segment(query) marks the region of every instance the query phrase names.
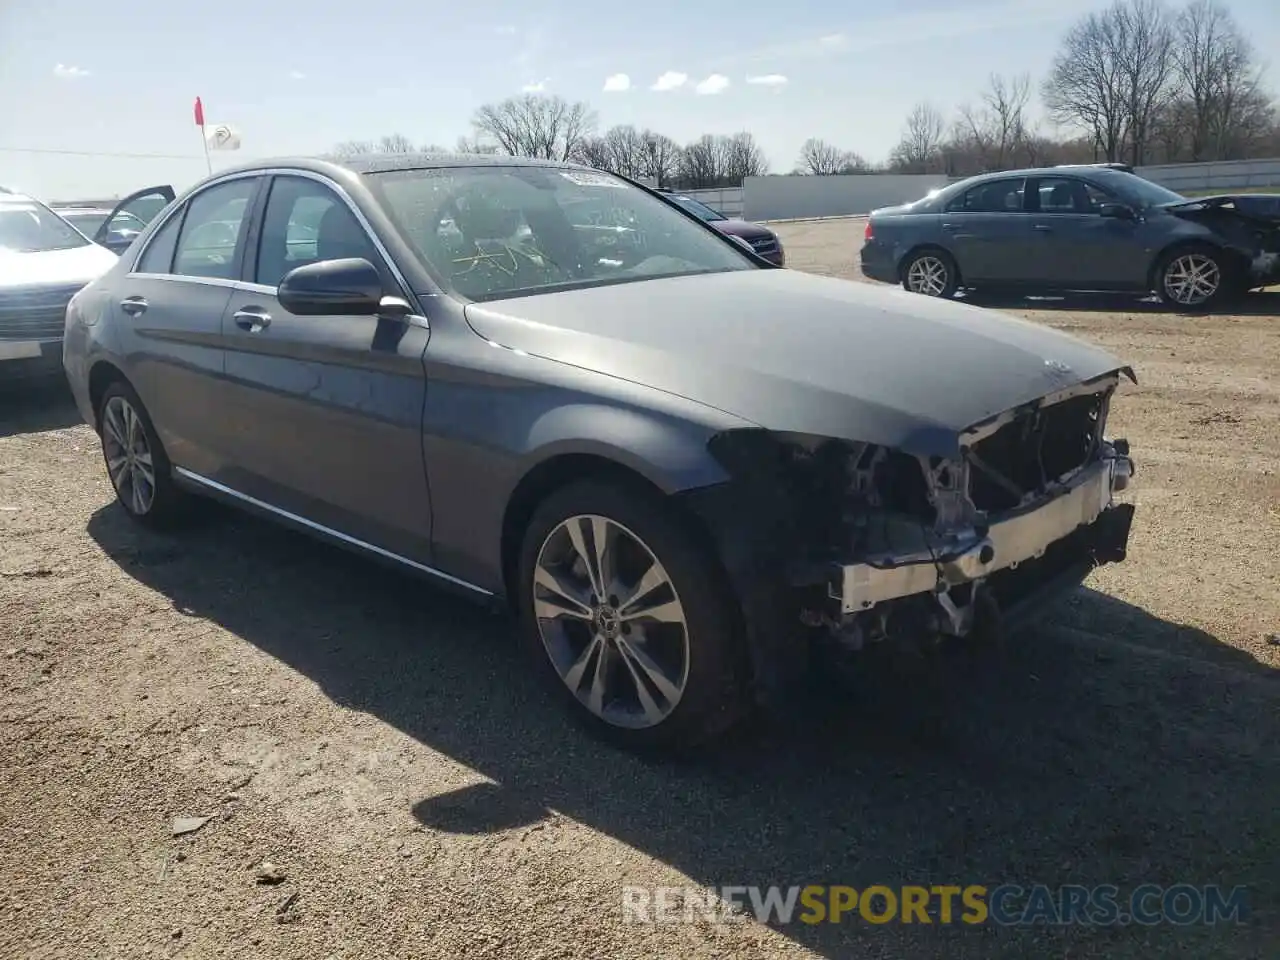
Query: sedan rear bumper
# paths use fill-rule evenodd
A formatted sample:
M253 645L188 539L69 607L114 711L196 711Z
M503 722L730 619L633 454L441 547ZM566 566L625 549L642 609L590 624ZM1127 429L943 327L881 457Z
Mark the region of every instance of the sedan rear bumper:
M886 245L874 239L864 243L860 252L860 270L867 278L887 283L896 284L900 282L900 277L894 251Z

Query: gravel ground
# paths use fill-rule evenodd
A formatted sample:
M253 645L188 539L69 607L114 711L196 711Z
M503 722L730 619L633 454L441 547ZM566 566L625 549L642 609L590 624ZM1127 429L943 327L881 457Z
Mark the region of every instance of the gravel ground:
M951 658L917 674L879 674L854 694L817 690L785 717L752 729L700 764L650 765L583 739L527 677L505 621L353 556L217 507L177 538L138 532L113 504L95 441L60 391L0 397L0 957L549 957L1236 958L1274 956L1279 933L1280 566L1280 293L1254 295L1243 314L1194 319L1121 298L1001 302L1002 309L1092 338L1133 361L1142 385L1123 388L1112 422L1133 444L1138 509L1128 563L1106 569L1003 652ZM1247 885L1251 922L1227 927L999 928L922 925L633 924L622 918L621 886L705 884L1173 884ZM794 268L854 277L860 222L780 225ZM172 837L174 817L211 817L195 833Z

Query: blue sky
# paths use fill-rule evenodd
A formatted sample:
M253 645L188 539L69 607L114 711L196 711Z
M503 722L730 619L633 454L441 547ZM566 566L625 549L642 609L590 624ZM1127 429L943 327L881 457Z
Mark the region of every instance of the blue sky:
M946 112L978 94L990 72L1042 74L1069 22L1106 0L862 0L647 2L631 5L569 0L554 4L490 0L484 3L441 3L430 0L220 0L198 3L188 0L0 0L0 184L54 198L116 193L163 181L184 187L206 171L191 105L201 95L208 123L230 122L243 136L239 153L214 154L216 167L252 157L324 151L338 141L401 132L418 141L453 145L477 105L536 87L593 104L602 128L621 122L656 128L683 142L705 132L728 133L747 128L759 138L775 171L790 171L805 138L815 135L879 160L892 148L911 104L927 99ZM1263 57L1280 48L1280 4L1275 0L1236 0L1230 5ZM605 92L606 79L625 73L629 88ZM82 151L93 156L17 153L12 149ZM652 89L664 74L671 89ZM166 154L145 159L111 154Z

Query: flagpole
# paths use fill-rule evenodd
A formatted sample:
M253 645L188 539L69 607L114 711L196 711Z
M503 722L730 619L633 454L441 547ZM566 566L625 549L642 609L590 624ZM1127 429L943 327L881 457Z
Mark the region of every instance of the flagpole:
M207 138L205 135L205 129L202 124L200 128L208 175L212 175L212 168L210 152Z
M208 142L205 127L205 118L202 100L198 95L194 103L194 119L196 124L200 130L208 174L212 175L212 166Z

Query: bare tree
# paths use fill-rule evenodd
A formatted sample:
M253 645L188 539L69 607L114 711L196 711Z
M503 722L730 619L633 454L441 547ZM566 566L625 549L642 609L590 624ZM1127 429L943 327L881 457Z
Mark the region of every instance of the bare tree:
M377 140L359 140L345 141L336 145L331 152L334 156L345 157L382 154L407 154L421 152L431 152L432 148L428 147L418 148L407 136L397 133L383 136Z
M768 163L762 150L751 133L743 131L725 139L723 148L724 162L723 176L730 181L732 185L739 185L748 177L765 175L768 171Z
M906 121L902 138L891 154L892 165L904 172L917 173L927 173L938 166L945 132L945 121L941 113L929 103L919 103L913 108Z
M580 139L570 159L575 162L598 169L613 172L612 157L606 137L591 136Z
M1173 18L1160 0L1117 0L1110 8L1085 16L1070 29L1042 87L1046 106L1055 121L1088 130L1106 160L1118 160L1126 148L1131 162L1141 164L1158 120L1173 99L1175 66Z
M829 175L855 173L869 169L866 161L856 153L844 150L820 138L810 138L801 146L800 171L810 175Z
M497 145L478 136L467 137L466 135L458 137L455 152L459 154L493 155L499 151Z
M656 180L658 186L665 186L675 179L679 171L681 159L681 149L677 143L669 137L647 129L641 135L645 144L645 175Z
M723 182L725 169L724 138L708 134L685 146L682 152L679 179L689 188L694 189L718 186Z
M1265 112L1267 98L1258 96L1262 71L1256 66L1253 49L1228 9L1213 0L1193 0L1177 19L1174 52L1177 75L1182 89L1180 101L1166 119L1168 125L1184 136L1190 160L1221 159L1227 157L1242 133L1248 137L1250 125L1256 125L1260 99Z
M570 102L561 97L536 94L528 94L518 97L513 97L496 104L486 104L477 110L472 120L476 132L496 143L500 151L512 156L524 156L545 159L566 160L573 156L581 141L593 132L596 121L595 113L583 102Z
M620 125L611 128L604 137L610 157L609 169L624 176L638 178L646 175L648 165L647 144L643 134L632 125Z

